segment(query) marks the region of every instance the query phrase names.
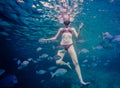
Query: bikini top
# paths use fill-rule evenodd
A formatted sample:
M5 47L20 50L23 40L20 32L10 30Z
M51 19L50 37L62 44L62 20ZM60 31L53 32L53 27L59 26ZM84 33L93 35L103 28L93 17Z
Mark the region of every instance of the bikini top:
M63 28L61 31L62 34L68 32L72 34L72 29L71 28L65 29L67 28Z

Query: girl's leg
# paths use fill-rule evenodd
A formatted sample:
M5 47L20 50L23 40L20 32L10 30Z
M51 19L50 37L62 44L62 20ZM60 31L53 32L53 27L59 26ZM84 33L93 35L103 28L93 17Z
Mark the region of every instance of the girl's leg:
M66 65L67 66L71 69L70 63L68 61L67 63L63 61L63 58L65 54L65 51L63 50L58 50L58 51L57 55L60 56L60 59L56 61L56 64L62 65Z
M75 67L76 72L79 78L81 84L85 85L89 84L89 82L85 82L83 81L81 72L80 68L77 57L76 53L74 49L73 45L71 45L68 50L68 52L70 55L72 60Z

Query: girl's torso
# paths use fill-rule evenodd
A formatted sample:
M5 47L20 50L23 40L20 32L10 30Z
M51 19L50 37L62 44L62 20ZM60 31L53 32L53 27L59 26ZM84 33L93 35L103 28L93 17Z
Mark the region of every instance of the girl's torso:
M62 28L61 31L62 36L61 45L65 45L72 44L73 43L72 38L72 32L73 32L72 28L68 27L69 28Z

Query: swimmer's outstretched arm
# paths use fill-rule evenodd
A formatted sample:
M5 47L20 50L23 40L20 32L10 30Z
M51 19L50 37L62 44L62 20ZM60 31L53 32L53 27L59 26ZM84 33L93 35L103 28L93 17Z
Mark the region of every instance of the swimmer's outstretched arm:
M74 28L73 32L76 38L79 38L80 32L84 24L82 22L79 26L78 32L77 33L75 29Z
M56 40L59 36L61 32L60 30L62 29L59 29L56 35L53 37L45 39L46 38L42 38L38 41L49 41Z

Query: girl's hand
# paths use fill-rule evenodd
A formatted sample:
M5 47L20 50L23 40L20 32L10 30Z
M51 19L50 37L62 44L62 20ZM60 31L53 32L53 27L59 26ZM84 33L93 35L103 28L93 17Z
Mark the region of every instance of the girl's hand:
M41 38L40 37L39 42L47 42L47 39Z
M81 29L84 25L82 22L79 26L79 29Z

